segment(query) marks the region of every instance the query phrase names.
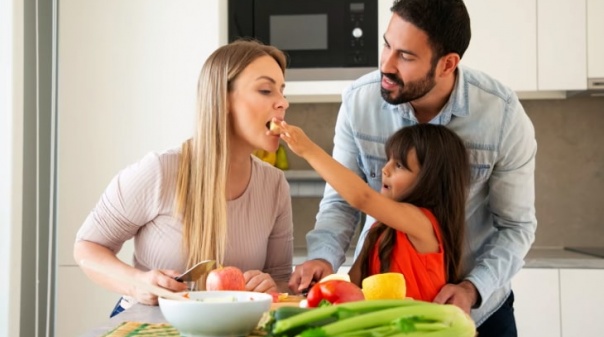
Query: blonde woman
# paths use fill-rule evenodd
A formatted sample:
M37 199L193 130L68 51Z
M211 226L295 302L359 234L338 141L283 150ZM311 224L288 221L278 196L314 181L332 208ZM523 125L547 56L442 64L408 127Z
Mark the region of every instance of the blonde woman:
M77 234L74 252L75 261L87 260L130 275L142 281L176 291L185 291L186 285L172 279L194 264L205 259L216 259L220 264L238 267L244 271L247 290L260 292L285 291L292 269L293 232L291 202L288 184L281 171L252 156L253 149L276 151L280 136L268 133L269 122L274 118L283 120L288 104L283 94L284 84L285 56L278 49L252 41L237 41L218 49L207 59L200 73L198 87L197 123L194 137L184 142L180 148L148 155L139 162L124 169L113 179ZM94 281L123 296L112 316L133 302L156 306L158 298L146 292L126 285L84 268L85 273ZM135 247L132 267L115 256L124 242L133 238Z

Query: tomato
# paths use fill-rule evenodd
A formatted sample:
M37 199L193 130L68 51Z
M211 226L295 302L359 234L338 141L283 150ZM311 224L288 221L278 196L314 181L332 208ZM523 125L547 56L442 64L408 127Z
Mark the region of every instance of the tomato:
M342 280L331 280L323 282L317 283L309 290L307 297L308 307L318 307L321 301L325 300L332 304L342 303L355 301L364 300L364 296L360 288L353 283Z

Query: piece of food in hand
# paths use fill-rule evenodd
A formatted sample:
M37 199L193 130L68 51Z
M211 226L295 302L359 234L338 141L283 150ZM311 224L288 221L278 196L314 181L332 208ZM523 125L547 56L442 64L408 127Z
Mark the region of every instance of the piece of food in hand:
M213 290L223 290L240 291L245 290L245 280L242 272L239 268L232 266L226 266L228 267L223 267L210 271L206 280L206 290L212 291Z
M383 273L381 274L377 274L367 277L362 280L362 291L366 300L385 299L405 299L406 293L406 282L402 273Z
M342 280L329 280L324 282L319 282L312 286L307 295L308 307L318 307L327 304L337 304L355 301L365 300L363 292L358 286L350 282Z
M270 132L274 135L280 135L282 132L282 130L279 124L272 120L271 120L269 128Z

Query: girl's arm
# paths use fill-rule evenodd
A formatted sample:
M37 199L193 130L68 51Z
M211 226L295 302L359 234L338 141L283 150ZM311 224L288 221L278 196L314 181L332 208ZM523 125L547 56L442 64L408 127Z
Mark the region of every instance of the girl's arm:
M295 154L305 159L322 177L328 183L353 207L371 216L377 220L391 227L407 234L419 252L434 251L438 249L438 242L430 221L419 208L413 205L396 201L389 198L372 189L369 185L353 172L335 160L321 148L309 139L300 128L281 122L281 137Z

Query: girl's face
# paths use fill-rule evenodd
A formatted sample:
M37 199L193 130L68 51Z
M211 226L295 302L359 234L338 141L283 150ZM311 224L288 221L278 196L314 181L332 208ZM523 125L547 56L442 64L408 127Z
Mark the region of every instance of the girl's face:
M417 158L415 149L411 148L408 152L407 157L407 162L409 169L405 168L401 162L391 158L388 161L382 169L382 184L381 193L386 196L394 200L400 200L408 194L417 181L420 170L420 166Z
M250 152L256 149L262 149L273 152L277 150L280 136L267 134L270 121L274 117L280 120L284 119L285 112L289 105L283 94L284 84L284 76L277 62L271 56L262 56L251 63L238 75L233 84L233 88L228 96L231 131L231 140L238 148L249 147Z

